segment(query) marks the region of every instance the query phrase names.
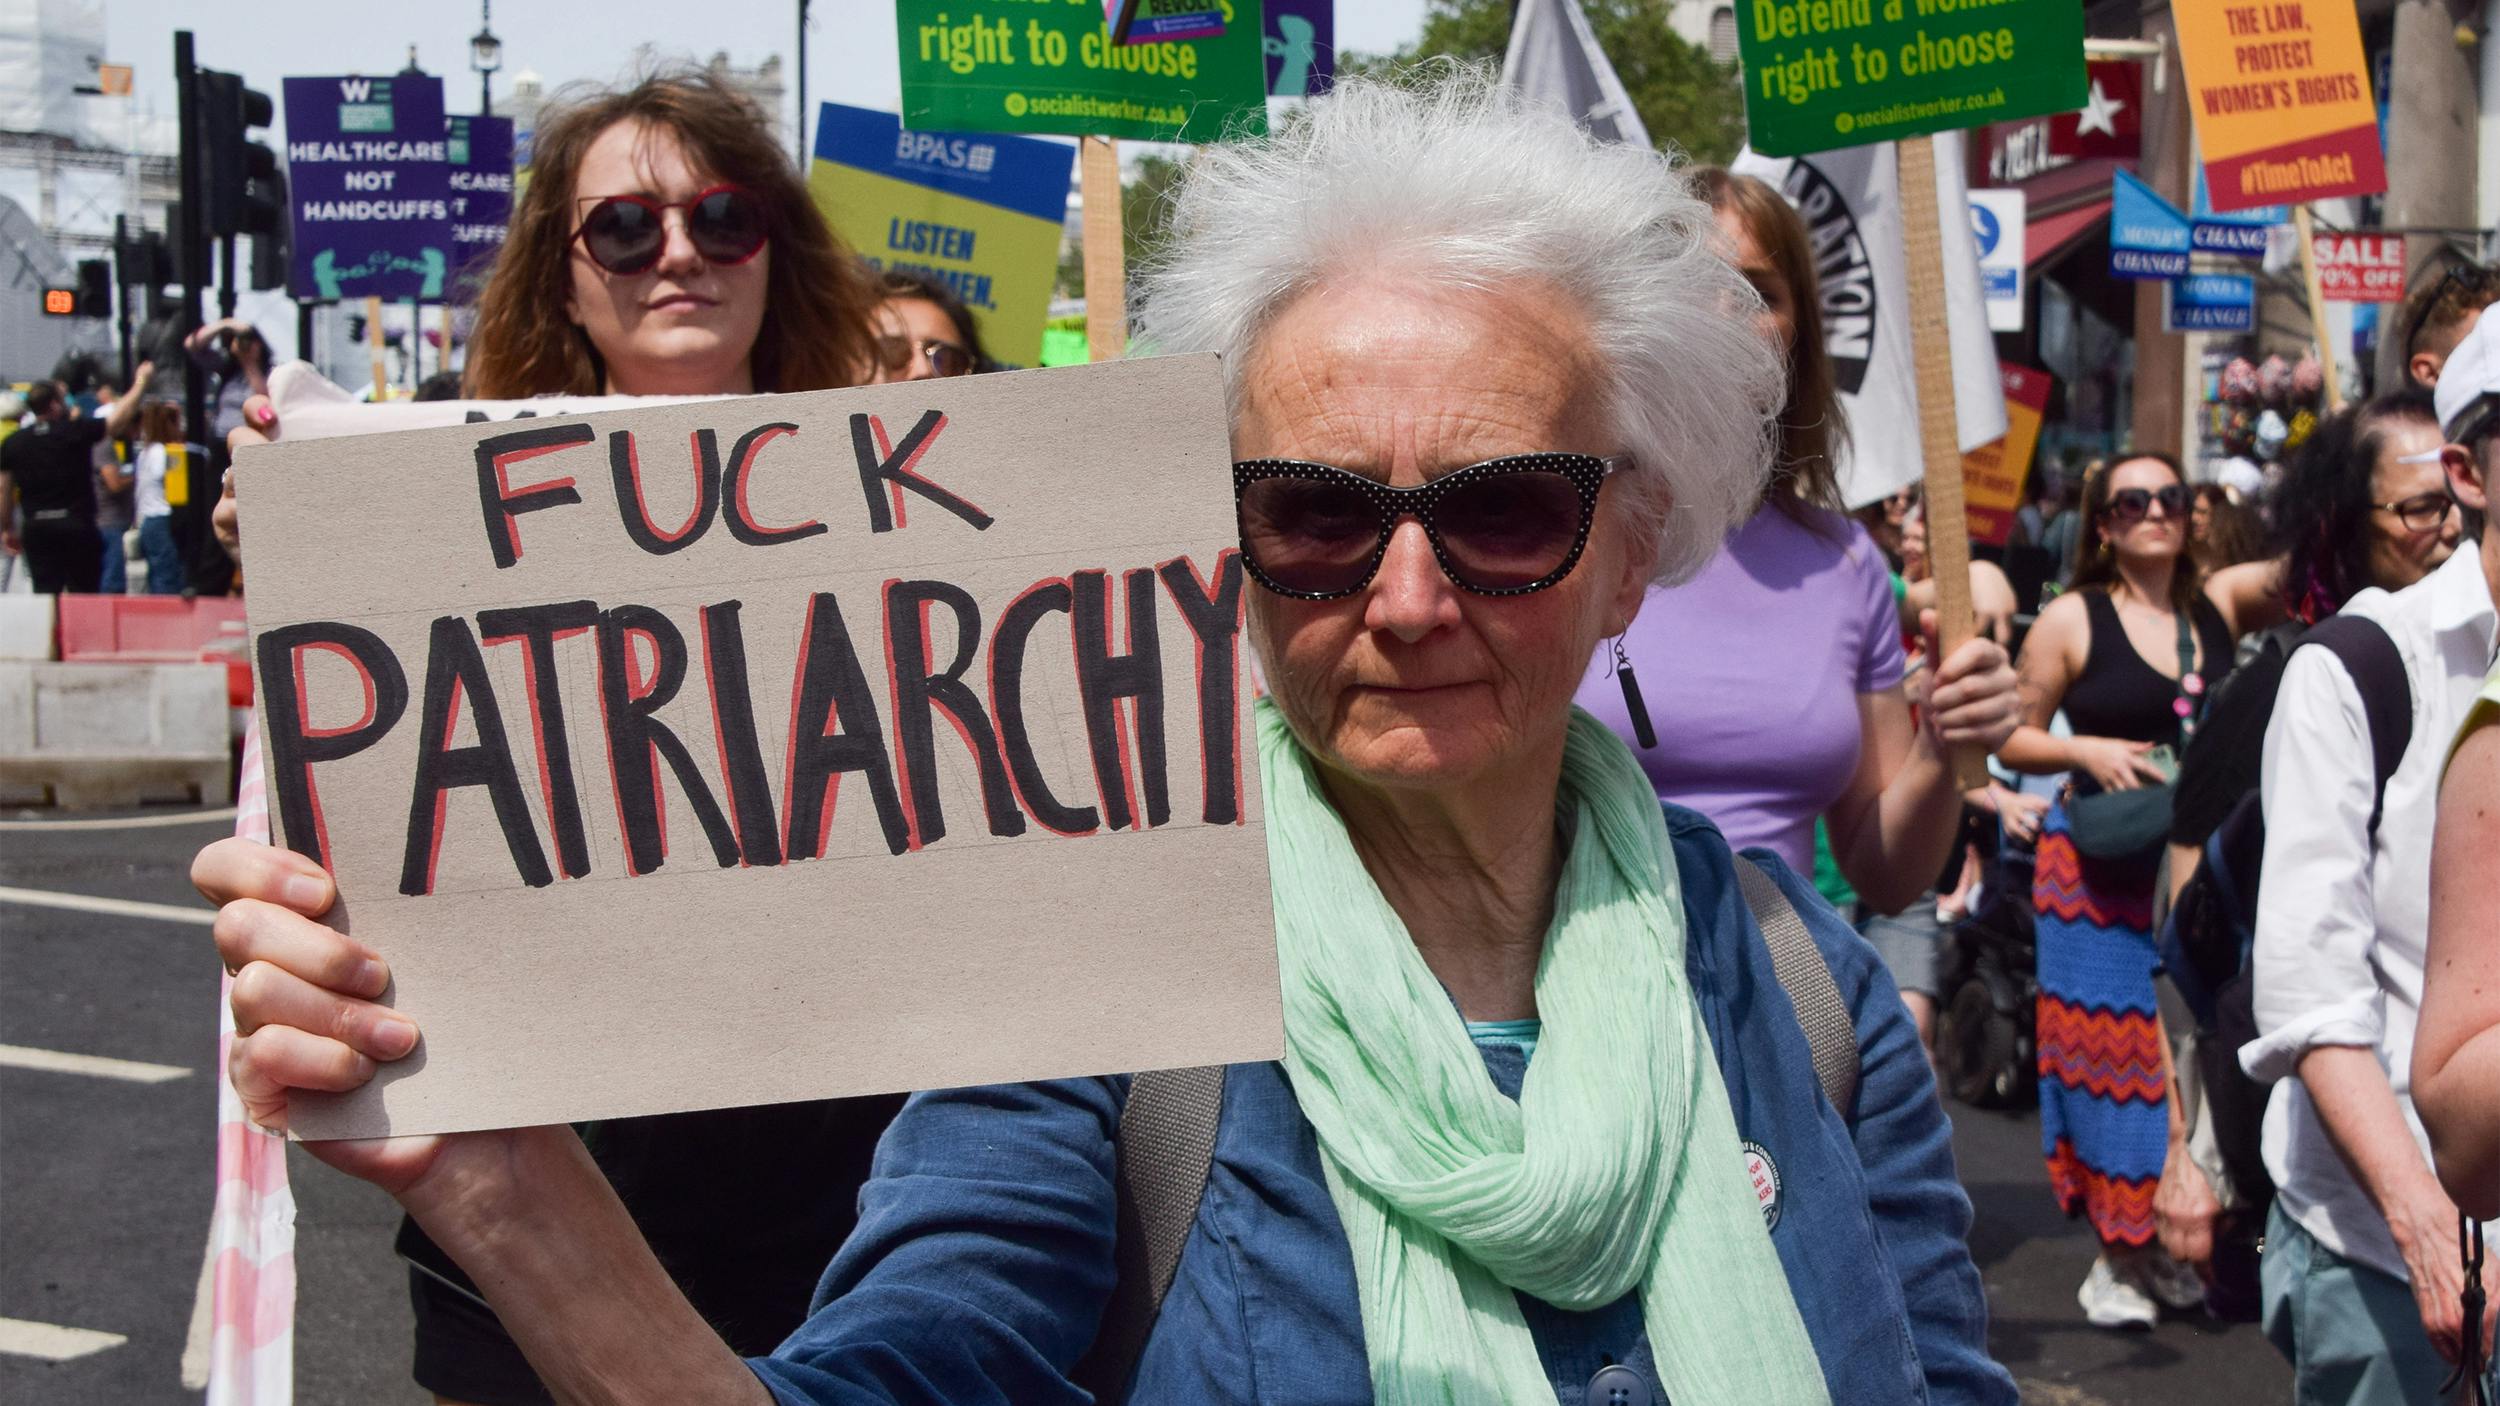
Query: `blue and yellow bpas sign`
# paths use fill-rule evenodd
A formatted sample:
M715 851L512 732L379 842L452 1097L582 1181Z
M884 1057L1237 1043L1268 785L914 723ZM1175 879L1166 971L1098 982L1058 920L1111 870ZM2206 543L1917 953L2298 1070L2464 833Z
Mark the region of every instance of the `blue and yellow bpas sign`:
M974 313L991 357L1008 366L1036 365L1055 276L1074 158L1074 147L1045 140L990 133L905 132L896 115L828 103L821 106L809 183L816 202L845 241L877 267L909 270L951 287Z

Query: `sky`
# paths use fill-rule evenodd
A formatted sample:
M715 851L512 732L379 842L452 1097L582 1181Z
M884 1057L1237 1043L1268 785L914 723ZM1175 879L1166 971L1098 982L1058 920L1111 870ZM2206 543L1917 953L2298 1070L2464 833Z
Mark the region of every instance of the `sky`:
M476 4L336 0L106 0L108 61L136 67L134 101L141 115L173 116L172 33L185 25L193 31L199 64L242 73L249 85L277 98L284 77L398 72L415 43L420 68L444 77L448 112L476 112L479 83L468 67L468 41L482 18ZM752 67L773 53L783 55L785 86L795 82L796 4L757 0L603 0L594 7L576 0L507 0L493 6L490 24L503 43L503 69L494 82L499 94L523 68L538 72L550 91L572 80L612 81L630 72L637 45L652 44L662 56L704 59L724 50L735 67ZM893 111L899 100L893 0L812 0L808 48L810 97ZM1419 33L1427 0L1338 0L1336 21L1339 47L1376 52L1396 47Z

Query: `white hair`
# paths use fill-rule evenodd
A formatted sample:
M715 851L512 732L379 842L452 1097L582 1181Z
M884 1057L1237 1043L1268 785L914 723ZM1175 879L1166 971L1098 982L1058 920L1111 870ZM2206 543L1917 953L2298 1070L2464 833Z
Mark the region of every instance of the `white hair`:
M1174 199L1171 243L1143 274L1135 319L1140 338L1160 353L1221 352L1236 416L1243 401L1242 377L1268 325L1306 291L1376 271L1454 288L1487 289L1531 280L1556 288L1583 313L1621 449L1635 460L1620 497L1637 530L1656 534L1660 583L1688 578L1759 505L1773 452L1770 429L1784 398L1784 369L1751 321L1760 301L1720 253L1714 216L1671 159L1651 150L1594 142L1558 109L1525 100L1482 68L1441 65L1391 81L1346 77L1265 138L1203 148Z

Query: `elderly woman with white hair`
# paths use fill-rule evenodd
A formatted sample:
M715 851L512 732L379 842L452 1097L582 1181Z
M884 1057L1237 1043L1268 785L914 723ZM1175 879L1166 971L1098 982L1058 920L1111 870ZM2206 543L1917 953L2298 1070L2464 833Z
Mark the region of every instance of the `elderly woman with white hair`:
M1140 322L1157 349L1225 353L1252 634L1270 694L1256 709L1288 1037L1283 1061L1223 1070L1221 1115L1168 1286L1141 1316L1120 1268L1122 1076L920 1094L887 1132L854 1235L827 1270L812 1318L770 1358L740 1362L685 1305L569 1130L555 1128L317 1147L318 1154L389 1189L472 1274L560 1399L581 1401L1071 1403L1515 1403L2012 1402L2013 1382L1985 1355L1983 1293L1963 1240L1971 1218L1920 1044L1878 959L1775 858L1739 861L1704 818L1661 807L1625 744L1569 704L1593 645L1626 625L1652 582L1687 574L1760 499L1766 423L1783 397L1774 353L1750 329L1747 289L1715 252L1712 215L1656 153L1593 145L1564 119L1465 74L1417 88L1348 81L1268 140L1206 149L1178 200L1173 254L1149 279ZM391 1050L370 1043L380 958L322 926L247 903L219 929L226 957L285 969L238 987L235 1081L267 1121L283 1120L289 1090L359 1083ZM1858 1075L1835 1106L1739 877L1749 862L1804 921ZM227 846L204 856L198 875L213 898L277 897L302 860Z

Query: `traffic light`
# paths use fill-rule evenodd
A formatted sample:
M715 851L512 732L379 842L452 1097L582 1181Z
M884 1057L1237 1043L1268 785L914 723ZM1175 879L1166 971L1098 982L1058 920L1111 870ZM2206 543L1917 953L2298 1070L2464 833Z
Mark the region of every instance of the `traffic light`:
M266 144L252 139L253 129L267 127L274 120L275 108L267 94L245 87L239 75L201 68L194 74L202 156L205 233L214 238L250 232L255 210L253 187L277 176L277 160Z
M172 247L162 231L144 230L116 242L114 263L117 279L125 288L155 291L182 281Z
M88 259L78 263L78 278L77 315L96 318L109 318L113 315L112 292L112 264L105 259Z
M72 287L48 286L41 290L41 306L43 315L57 317L73 316L77 314L78 290Z
M284 174L273 163L266 175L255 175L249 183L246 195L245 229L252 235L250 287L257 292L286 287L289 269L289 215L287 185ZM266 156L267 148L257 148Z

